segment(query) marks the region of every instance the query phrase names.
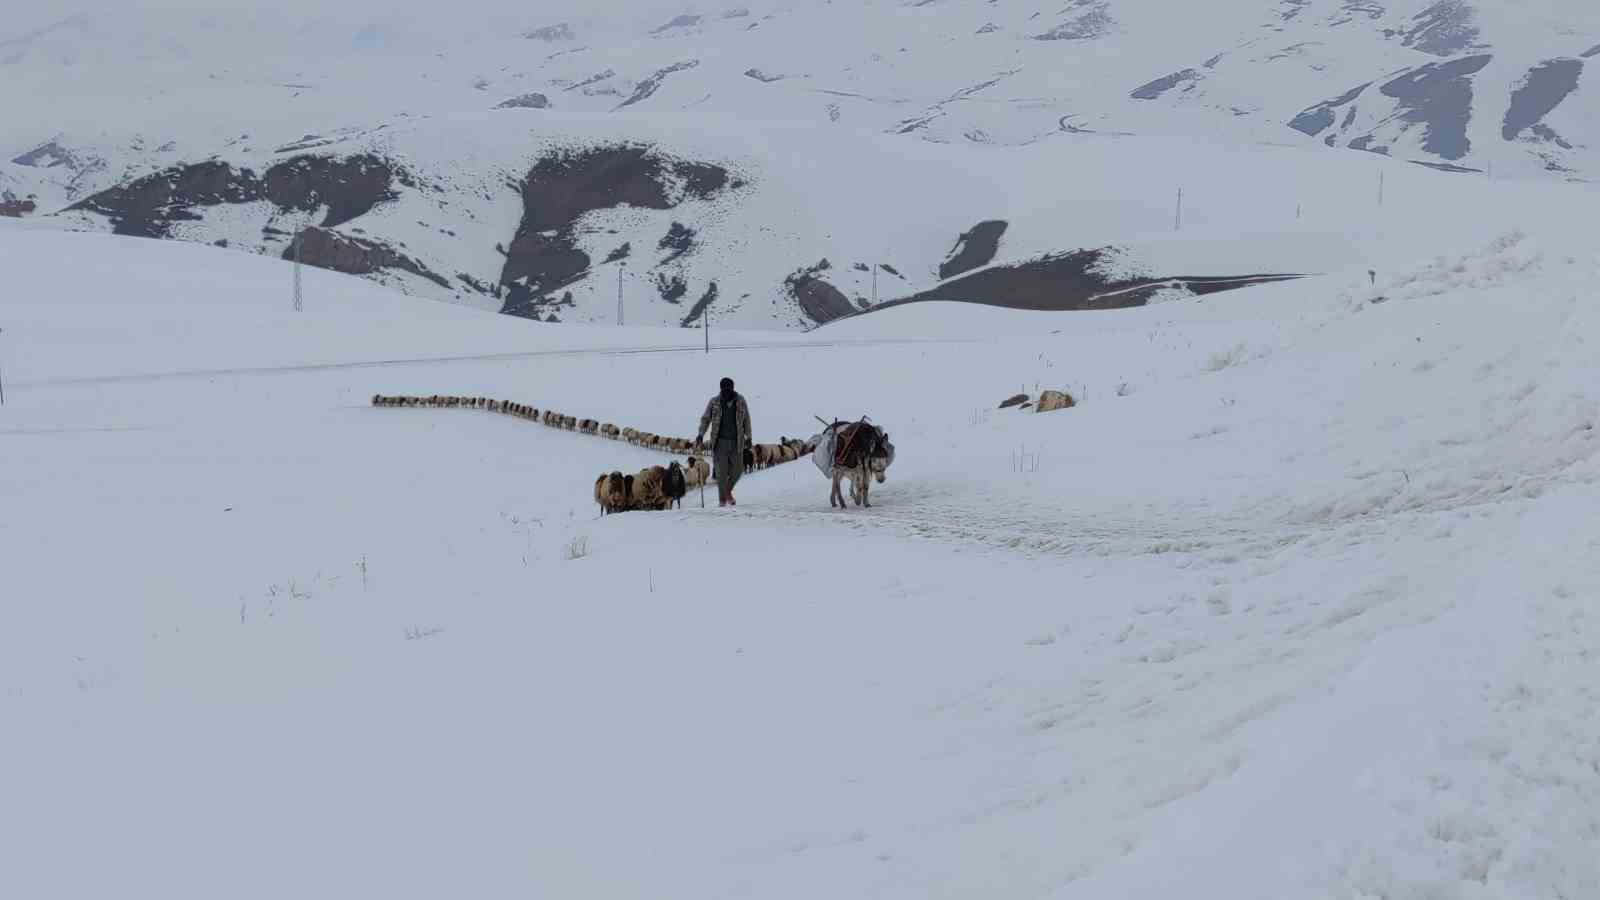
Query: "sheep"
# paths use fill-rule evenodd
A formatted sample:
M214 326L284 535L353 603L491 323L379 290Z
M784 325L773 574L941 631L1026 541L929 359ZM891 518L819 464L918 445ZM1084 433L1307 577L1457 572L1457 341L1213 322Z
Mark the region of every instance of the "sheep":
M570 416L564 416L562 422L562 429L569 431L576 431L577 421L576 417L568 415Z
M599 432L602 436L612 440L618 439L619 435L619 430L613 423L603 423L599 428Z
M781 461L781 449L779 445L769 444L759 444L754 446L754 458L757 469L766 468L776 464Z
M711 472L709 463L702 459L692 456L688 456L684 466L686 487L691 489L700 487L708 482Z
M682 467L675 459L667 466L663 482L663 493L667 501L667 508L671 508L675 505L681 508L681 501L687 491L686 477Z
M591 419L583 419L578 424L578 430L584 434L593 435L598 432L599 423L595 420Z
M634 479L630 496L631 503L634 508L656 510L665 508L665 497L663 492L666 470L659 466L652 466L640 471Z
M796 448L788 445L780 446L781 461L786 463L796 461L799 455Z
M620 431L620 435L623 440L631 445L636 445L638 441L638 434L637 430L631 427L623 427Z
M602 516L628 510L628 486L621 471L614 471L608 474L602 474L596 483L596 500L601 509Z

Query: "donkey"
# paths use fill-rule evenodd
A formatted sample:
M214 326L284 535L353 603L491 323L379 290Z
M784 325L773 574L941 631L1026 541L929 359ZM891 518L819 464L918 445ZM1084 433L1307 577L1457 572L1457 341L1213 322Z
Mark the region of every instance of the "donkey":
M830 507L847 508L840 482L847 477L851 483L850 496L857 506L870 508L869 489L872 479L882 483L886 480L885 472L892 457L892 447L884 430L863 420L858 422L846 424L836 422L830 427L835 431Z

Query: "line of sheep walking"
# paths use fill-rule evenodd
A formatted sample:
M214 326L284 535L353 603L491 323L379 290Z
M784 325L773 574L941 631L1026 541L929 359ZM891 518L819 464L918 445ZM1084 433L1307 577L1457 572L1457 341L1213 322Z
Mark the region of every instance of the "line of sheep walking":
M372 406L387 407L462 408L487 410L541 423L549 427L626 442L631 445L687 456L683 463L674 461L665 466L651 466L632 476L616 471L600 475L595 484L595 499L604 514L634 510L661 510L679 504L687 491L711 483L711 465L705 458L695 455L699 450L691 439L663 436L588 418L581 419L552 410L541 411L530 405L483 397L467 397L450 395L406 396L373 395ZM815 448L806 441L784 437L776 444L754 444L744 449L744 469L759 470L800 459Z

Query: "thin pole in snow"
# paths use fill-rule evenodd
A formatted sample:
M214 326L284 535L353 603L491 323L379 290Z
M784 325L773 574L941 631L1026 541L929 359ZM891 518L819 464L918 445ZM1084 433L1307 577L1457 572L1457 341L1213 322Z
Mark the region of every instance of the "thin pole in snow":
M4 406L3 377L0 377L0 406ZM3 332L3 329L0 329L0 332Z
M872 295L873 305L876 306L878 302L878 264L874 262L872 276Z
M1296 212L1296 221L1300 220L1302 216L1302 204L1297 203Z
M704 335L705 345L705 353L709 355L709 331L708 308L702 308L702 327Z
M1382 206L1384 202L1384 173L1380 171L1379 175L1378 190L1378 205Z
M1181 187L1177 190L1177 199L1175 219L1175 231L1181 231L1183 196L1183 191Z
M301 249L302 239L301 232L297 232L293 241L294 268L293 273L293 307L296 312L303 311L302 294Z
M617 313L617 323L620 328L624 323L623 288L623 278L626 262L619 263L618 274Z

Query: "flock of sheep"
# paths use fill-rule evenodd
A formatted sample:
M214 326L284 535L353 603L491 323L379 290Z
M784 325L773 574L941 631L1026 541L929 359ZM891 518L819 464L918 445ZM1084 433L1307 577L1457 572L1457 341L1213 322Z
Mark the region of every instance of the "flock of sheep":
M663 510L680 504L688 490L704 486L711 481L711 465L706 459L691 454L697 452L696 441L662 436L600 422L504 400L436 394L424 397L373 395L372 405L382 407L410 407L482 409L542 423L550 427L622 441L637 446L687 455L683 463L674 460L666 466L650 466L631 476L615 471L598 476L593 495L602 515L633 510ZM785 437L775 444L755 444L744 449L744 467L751 471L797 460L815 449L809 442Z

